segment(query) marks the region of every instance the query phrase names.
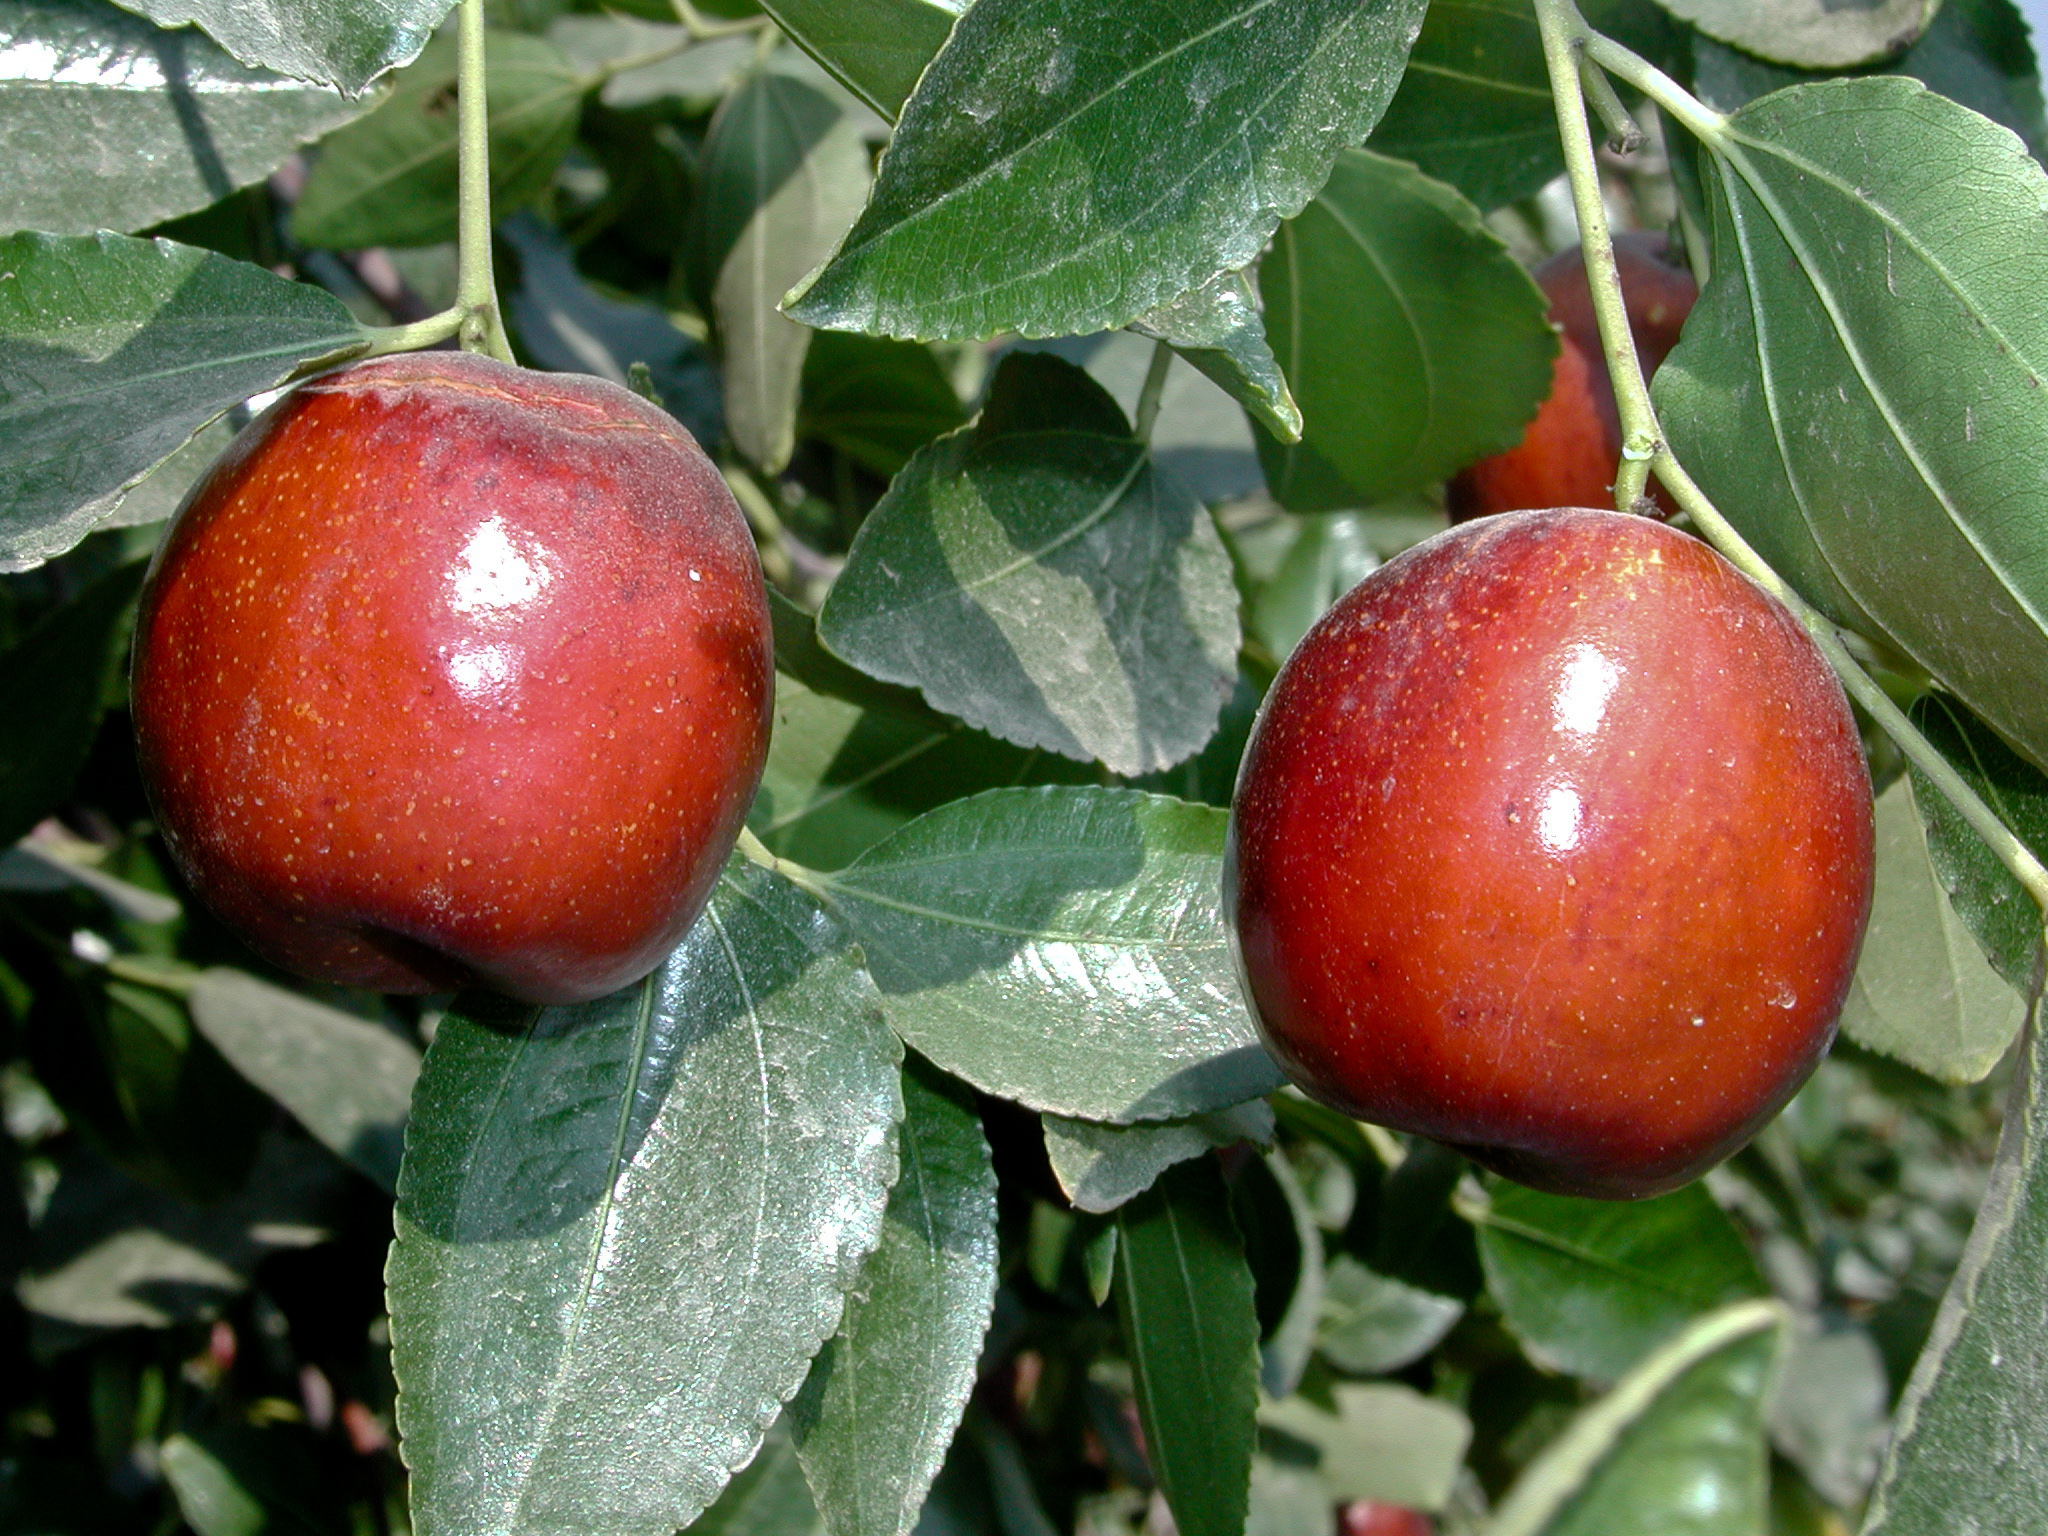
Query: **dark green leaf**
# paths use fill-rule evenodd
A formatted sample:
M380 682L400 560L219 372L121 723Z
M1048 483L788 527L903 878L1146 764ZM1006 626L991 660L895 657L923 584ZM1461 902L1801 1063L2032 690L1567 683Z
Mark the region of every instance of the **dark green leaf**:
M1304 416L1303 441L1292 449L1261 437L1261 457L1276 497L1295 510L1315 510L1329 503L1314 491L1316 468L1333 472L1354 494L1340 506L1384 498L1441 478L1480 456L1513 446L1549 389L1557 344L1540 291L1460 193L1404 164L1367 151L1348 151L1308 209L1282 227L1259 271L1269 333ZM1310 479L1307 497L1292 494L1304 451Z
M288 1110L319 1141L387 1190L396 1188L407 1111L420 1062L418 1050L389 1029L234 970L215 967L199 975L187 1001L194 1023L238 1072Z
M0 231L29 228L64 234L140 229L207 206L268 174L297 147L362 114L370 104L239 64L201 34L161 30L103 0L0 0L0 163L18 168L0 183Z
M1479 1220L1479 1246L1490 1290L1506 1321L1539 1365L1601 1380L1613 1380L1698 1314L1766 1290L1739 1232L1699 1183L1655 1199L1625 1203L1550 1195L1493 1179L1486 1211Z
M1825 1330L1811 1327L1796 1331L1786 1357L1782 1377L1771 1407L1769 1428L1774 1446L1797 1466L1812 1487L1840 1509L1857 1507L1876 1476L1888 1425L1889 1390L1884 1360L1869 1333L1853 1324Z
M242 1486L228 1466L192 1438L181 1433L168 1437L159 1449L159 1464L186 1523L201 1536L261 1536L268 1523L268 1514L261 1503Z
M1240 1536L1244 1524L1255 1430L1258 1331L1251 1278L1215 1161L1205 1158L1170 1169L1147 1193L1119 1210L1116 1290L1123 1341L1134 1372L1148 1458L1183 1536Z
M1064 1193L1077 1209L1095 1213L1108 1212L1149 1189L1164 1169L1244 1139L1270 1146L1274 1135L1273 1112L1261 1101L1255 1100L1230 1109L1156 1125L1115 1126L1051 1115L1043 1116L1043 1132L1049 1161Z
M978 423L918 453L864 523L817 620L819 637L834 653L875 677L918 687L933 706L1009 741L1103 762L1116 773L1139 774L1185 759L1209 739L1235 678L1239 631L1229 558L1205 508L1158 470L1111 397L1084 374L1047 353L1012 353L1002 361Z
M715 1503L688 1527L689 1536L814 1536L823 1528L784 1420L780 1420L769 1432L755 1459L734 1475Z
M429 245L453 239L456 231L457 154L456 39L444 33L396 78L391 94L374 112L327 138L291 219L292 236L307 245L335 248ZM556 48L538 37L494 30L486 33L492 209L500 217L544 191L574 138L581 98L595 80L576 71Z
M958 14L967 8L968 0L763 0L763 6L787 35L855 93L893 123L924 69L946 40Z
M803 369L800 433L821 438L857 463L887 478L896 475L920 447L963 424L967 415L930 349L918 344L830 331L813 334Z
M2011 0L1945 0L1927 29L1900 57L1872 68L1882 73L1912 76L1950 99L1979 112L2019 135L2040 159L2048 131L2044 128L2041 86L2026 24ZM1710 105L1728 112L1772 91L1818 78L1811 73L1769 63L1701 36L1693 41L1693 90Z
M1256 296L1244 272L1232 270L1133 321L1133 330L1164 340L1244 406L1247 411L1284 442L1299 441L1302 418L1267 339Z
M824 92L786 75L762 71L724 101L704 142L698 200L702 263L723 354L727 429L736 447L771 475L783 469L794 446L798 391L810 331L778 310L783 293L830 252L857 215L869 182L867 150L854 116Z
M388 1278L403 1447L413 1472L414 1517L426 1528L667 1534L691 1520L747 1459L841 1317L842 1293L879 1237L901 1105L896 1048L841 932L811 900L778 878L737 860L683 945L648 980L594 1004L535 1011L474 996L443 1019L415 1095Z
M826 881L862 944L892 1024L919 1052L986 1091L1053 1114L1118 1123L1183 1117L1237 1104L1278 1087L1281 1074L1260 1044L1238 990L1219 908L1224 813L1133 791L1073 788L995 790L930 811Z
M547 37L578 70L607 74L600 96L606 106L628 108L672 98L695 110L708 110L722 99L752 59L756 42L748 36L717 38L687 46L689 34L681 25L652 22L629 16L609 13L600 15L575 14L561 17L547 29ZM632 67L637 59L656 59L653 63Z
M830 1536L904 1536L915 1524L974 1384L996 1285L996 1181L971 1094L928 1067L912 1062L903 1075L905 1114L899 1140L900 1175L890 1197L879 1246L867 1259L851 1292L839 1333L820 1352L790 1413L797 1449Z
M1884 59L1900 51L1922 32L1936 12L1942 0L1865 0L1845 5L1836 0L1659 0L1666 10L1712 37L1773 61L1813 69L1842 68Z
M954 722L925 705L915 690L886 684L844 663L819 644L815 617L771 586L769 596L777 669L816 693L936 728L948 727Z
M2048 1355L2041 1304L2042 1254L2048 1251L2048 1038L2043 1030L2037 994L2025 1066L2008 1103L1996 1162L1971 1237L1897 1412L1890 1452L1864 1528L1868 1536L1946 1536L1957 1531L2012 1532L2039 1530L2048 1519L2048 1462L2032 1451L2048 1434L2048 1395L2040 1374Z
M2033 497L2048 442L2048 311L2038 301L2048 282L2047 176L2008 132L1902 78L1866 78L1795 87L1749 105L1725 121L1710 183L1714 222L1713 273L1678 347L1657 374L1656 399L1680 457L1761 554L1839 622L1885 635L2040 765L2048 754L2048 526ZM1970 165L1970 218L1957 219L1953 166Z
M362 345L355 321L333 295L193 247L110 234L64 238L28 233L0 239L0 572L26 569L73 546L117 505L123 493L232 404L278 384L311 360L335 357Z
M1915 772L1913 800L1926 826L1928 854L1943 890L2000 975L2013 987L2026 991L2038 984L2043 944L2041 913L2018 883L1937 789ZM1954 700L1935 693L1916 701L1910 718L2000 818L2039 857L2048 859L2048 779Z
M1401 1369L1432 1349L1465 1312L1462 1303L1378 1274L1348 1255L1338 1255L1328 1272L1315 1347L1338 1369L1361 1375L1378 1375Z
M1392 95L1424 8L1419 0L1131 0L1110 9L1084 0L986 0L965 12L907 103L868 206L834 259L792 295L791 314L813 325L917 338L1062 335L1116 328L1257 257L1279 220L1295 214L1323 181L1338 150L1369 132ZM1026 224L1011 217L1018 207L1034 211Z
M1776 1302L1744 1302L1705 1316L1642 1362L1604 1398L1583 1413L1522 1475L1485 1528L1486 1536L1614 1536L1621 1532L1656 1532L1663 1536L1751 1536L1767 1528L1768 1484L1763 1424L1766 1407L1789 1330L1786 1314Z
M125 655L133 605L146 567L136 561L106 574L0 655L0 849L12 844L60 806L84 765L101 719L106 691Z
M2024 1000L1994 970L1950 902L1934 867L1913 781L1901 777L1876 800L1876 884L1862 951L1840 1024L1846 1037L1947 1082L1975 1082L1984 1077L2004 1054L2025 1018ZM2013 891L2027 911L2032 908L2015 885ZM1954 816L1944 801L1940 811Z
M452 0L294 0L285 6L238 3L234 0L122 0L122 4L167 28L196 23L243 63L358 93L386 70L412 61L451 7Z
M1330 1391L1327 1407L1313 1404L1303 1394L1261 1408L1259 1422L1317 1451L1319 1472L1333 1495L1342 1500L1368 1499L1426 1509L1441 1509L1449 1497L1472 1432L1470 1422L1456 1408L1399 1385L1340 1383Z

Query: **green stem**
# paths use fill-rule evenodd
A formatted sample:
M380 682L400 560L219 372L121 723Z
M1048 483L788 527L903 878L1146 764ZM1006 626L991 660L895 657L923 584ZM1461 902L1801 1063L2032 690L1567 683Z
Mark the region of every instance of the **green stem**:
M397 326L364 328L370 344L361 357L375 357L430 347L458 333L466 316L466 311L459 305L416 322Z
M1811 606L1762 559L1694 482L1667 445L1645 384L1629 329L1594 157L1578 68L1588 58L1642 91L1718 154L1726 122L1649 63L1589 29L1570 0L1534 0L1593 297L1624 434L1623 462L1617 476L1617 506L1633 510L1651 466L1708 543L1795 616L1855 699L1964 818L2044 913L2048 913L2048 869L1984 802L1855 659L1830 621Z
M793 861L783 859L771 852L750 829L742 826L737 841L737 850L750 861L790 881L823 902L831 902L825 879L820 873Z
M706 18L687 0L672 0L672 7L680 24L687 29L693 42L741 34L749 31L764 30L772 26L772 18L764 15L728 21L712 21Z
M1157 342L1137 401L1134 423L1135 435L1149 444L1160 408L1163 390L1174 355L1170 345L1162 340Z
M1629 154L1640 148L1645 138L1643 131L1630 113L1604 72L1581 55L1579 61L1580 84L1587 100L1607 128L1609 146L1618 153Z
M142 956L117 954L107 961L105 968L109 974L179 996L189 995L195 988L199 973L198 969L175 961L168 962Z
M514 360L498 306L492 259L492 227L489 172L489 123L485 60L483 0L460 0L458 46L458 264L457 309L462 313L458 333L463 350L484 353L508 364Z
M786 546L784 525L769 495L750 474L736 464L728 463L721 466L721 472L755 535L764 573L774 585L789 591L796 585L794 566Z

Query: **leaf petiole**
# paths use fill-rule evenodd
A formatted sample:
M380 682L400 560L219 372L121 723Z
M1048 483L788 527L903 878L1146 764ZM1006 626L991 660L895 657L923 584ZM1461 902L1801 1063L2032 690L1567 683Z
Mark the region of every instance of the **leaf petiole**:
M508 364L514 360L498 304L492 259L489 157L489 125L484 42L483 0L460 0L458 42L458 234L457 333L463 350L484 353Z

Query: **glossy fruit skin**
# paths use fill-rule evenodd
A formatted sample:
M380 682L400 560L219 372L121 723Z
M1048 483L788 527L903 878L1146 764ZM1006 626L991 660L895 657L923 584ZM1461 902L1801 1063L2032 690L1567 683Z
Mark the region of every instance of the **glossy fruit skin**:
M141 602L130 692L143 777L169 848L196 893L264 956L312 980L418 993L481 984L526 1001L563 1004L605 995L649 972L686 933L730 852L763 766L772 706L772 634L759 565L747 527L720 475L686 431L655 407L600 379L535 373L466 354L426 353L362 363L302 385L249 425L183 505L154 562Z
M1554 366L1552 390L1516 447L1472 464L1448 483L1446 497L1454 522L1512 510L1610 502L1621 446L1619 415L1594 314L1582 250L1573 247L1550 258L1531 274L1549 302L1550 317L1560 330L1560 357ZM1683 324L1698 295L1691 271L1675 262L1663 237L1641 230L1615 235L1615 250L1630 328L1647 379L1679 341ZM1653 488L1654 498L1667 515L1673 508L1661 487Z
M1513 513L1454 528L1388 563L1345 596L1301 642L1269 691L1243 761L1227 842L1224 893L1248 1001L1268 1046L1297 1085L1349 1115L1451 1144L1485 1166L1543 1190L1615 1198L1649 1196L1683 1184L1742 1145L1796 1090L1829 1044L1849 984L1871 898L1873 834L1869 774L1839 683L1795 620L1704 545L1651 520L1587 508Z

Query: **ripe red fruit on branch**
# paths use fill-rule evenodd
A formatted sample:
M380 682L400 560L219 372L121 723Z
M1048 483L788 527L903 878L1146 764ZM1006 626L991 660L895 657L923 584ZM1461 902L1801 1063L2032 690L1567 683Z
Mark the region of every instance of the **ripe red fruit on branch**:
M1631 1198L1675 1188L1738 1148L1792 1095L1828 1044L1852 974L1871 894L1873 839L1869 780L1855 725L1838 683L1799 624L1706 546L1648 519L1582 508L1513 513L1453 529L1393 560L1341 599L1289 657L1265 701L1243 763L1230 828L1224 887L1248 999L1268 1045L1297 1085L1348 1114L1453 1145L1484 1165L1541 1189Z
M433 352L360 364L301 386L249 426L188 498L152 566L138 623L131 695L143 775L169 847L198 895L272 961L314 979L402 992L481 984L533 1002L600 997L650 971L687 931L729 854L763 766L772 698L772 639L757 555L725 483L688 433L655 407L602 380L525 371L475 356Z
M1619 415L1594 314L1582 250L1574 246L1543 263L1532 274L1549 302L1550 317L1560 328L1560 355L1554 367L1552 390L1516 447L1467 467L1447 485L1447 502L1454 522L1511 510L1609 502L1622 448ZM1633 231L1615 235L1614 245L1630 327L1646 379L1676 345L1698 292L1690 271L1673 260L1666 240L1652 233ZM1654 492L1667 511L1672 510L1660 487Z

